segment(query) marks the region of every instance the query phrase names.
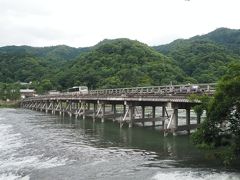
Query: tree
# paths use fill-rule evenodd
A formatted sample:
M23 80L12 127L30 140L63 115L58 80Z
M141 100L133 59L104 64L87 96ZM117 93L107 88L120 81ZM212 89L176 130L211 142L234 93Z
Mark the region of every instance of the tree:
M217 88L216 92L213 98L208 105L207 117L205 121L202 125L193 135L193 142L201 147L206 147L218 149L216 150L215 155L221 158L225 164L229 164L240 155L240 63L235 63L230 65L226 74L219 82Z
M53 89L53 87L52 83L49 79L46 79L42 80L39 86L40 90L39 88L40 93L41 91L44 92L48 91L52 89Z
M8 100L6 99L12 100L16 100L20 98L20 84L18 83L0 83L0 100Z

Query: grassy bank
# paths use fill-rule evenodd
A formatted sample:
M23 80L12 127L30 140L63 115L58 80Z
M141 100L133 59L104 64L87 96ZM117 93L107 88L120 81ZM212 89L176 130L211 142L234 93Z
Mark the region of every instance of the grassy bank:
M19 106L19 102L17 101L7 101L9 102L0 100L0 108L18 108Z

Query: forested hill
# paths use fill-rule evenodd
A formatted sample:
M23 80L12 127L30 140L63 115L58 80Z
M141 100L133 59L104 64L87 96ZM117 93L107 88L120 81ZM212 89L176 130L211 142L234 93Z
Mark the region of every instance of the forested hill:
M177 83L183 82L187 80L185 75L181 69L170 59L164 56L145 44L127 39L117 39L113 40L105 40L96 45L90 52L81 56L71 63L71 65L63 71L59 72L56 77L57 83L61 85L61 87L68 87L72 85L84 84L91 88L103 88L120 87L143 86L154 85L169 84L170 82Z
M51 60L61 60L66 61L75 59L80 53L89 51L91 49L89 48L77 48L71 47L64 45L57 45L59 46L41 47L21 46L8 46L2 47L0 48L0 52L1 54L16 55L29 55L34 56L40 58L45 58Z
M240 30L235 30L223 28L219 28L214 31L202 36L196 36L192 38L186 40L182 39L176 40L169 44L155 47L153 48L165 55L174 59L178 65L187 75L192 77L199 82L215 82L226 72L226 68L228 64L235 61L240 62Z
M40 48L27 46L6 46L0 48L0 82L5 82L7 83L19 81L25 82L34 81L39 81L44 78L48 76L57 72L63 65L69 61L76 59L81 53L89 51L90 48L74 48L62 45L59 46L45 47Z
M57 46L38 48L26 46L12 46L0 47L0 83L26 82L33 81L32 88L35 88L41 92L56 88L61 90L76 85L86 85L90 88L100 88L123 87L158 85L168 84L171 82L175 84L182 83L196 83L215 82L225 74L228 64L235 62L240 63L240 30L233 30L224 28L220 28L205 35L193 37L185 40L183 39L177 40L169 44L155 47L150 47L140 42L127 39L103 40L93 47L79 48L74 48L63 45Z

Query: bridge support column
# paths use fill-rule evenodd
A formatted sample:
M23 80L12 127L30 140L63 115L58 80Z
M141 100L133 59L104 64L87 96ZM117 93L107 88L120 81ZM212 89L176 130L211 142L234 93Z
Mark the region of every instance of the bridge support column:
M154 120L155 116L156 106L152 106L152 117ZM155 124L155 120L152 121L152 125L154 128Z
M75 119L79 118L78 117L79 103L77 102L75 102Z
M90 110L90 106L91 108L89 101L87 104L87 110Z
M55 101L53 101L52 104L52 114L55 114Z
M48 113L48 110L49 104L46 100L45 112Z
M146 118L145 117L145 106L141 106L142 110L142 119ZM143 120L142 125L145 126L145 122Z
M72 115L72 101L69 101L69 112L68 112L71 119Z
M187 132L189 136L190 133L190 109L186 109L186 118Z
M39 102L39 110L41 113L42 109L42 102Z
M93 108L93 121L95 122L96 117L97 105L94 101Z
M162 126L164 130L165 120L164 119L166 111L166 107L164 105L162 108L162 119L163 117Z
M60 99L59 106L59 114L61 117L62 111L62 101Z
M176 136L177 135L178 121L178 109L174 109L173 116L173 136Z
M131 103L129 106L128 104L129 112L129 128L132 128L134 119L134 113L135 105L134 107Z
M84 102L86 101L82 102L83 114L83 120L85 120L86 116L86 102Z
M123 108L123 114L127 113L126 112L126 105L124 103Z
M64 118L65 115L65 110L67 105L66 102L67 101L63 102L62 103L62 115Z
M101 120L102 124L104 122L105 114L105 104L103 103L101 104L102 108Z
M113 121L117 120L116 119L116 112L117 114L116 109L116 104L112 104L113 117Z

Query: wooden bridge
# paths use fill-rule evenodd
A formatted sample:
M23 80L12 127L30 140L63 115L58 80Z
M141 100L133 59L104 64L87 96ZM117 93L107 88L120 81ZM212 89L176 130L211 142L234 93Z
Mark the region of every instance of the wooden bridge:
M186 131L190 134L190 130L196 128L200 121L201 117L197 116L197 123L191 124L190 110L196 105L202 103L197 100L190 100L189 96L192 94L197 94L201 95L205 94L210 95L215 91L215 84L198 84L192 85L186 84L188 85L177 85L142 87L126 88L110 89L92 90L87 93L89 94L69 93L62 93L54 95L45 95L24 99L20 103L22 108L24 108L41 111L50 112L53 114L58 114L63 116L67 115L71 117L85 119L87 115L92 118L93 121L100 119L102 123L106 120L111 120L120 124L120 127L127 124L130 128L134 125L149 126L160 126L160 130L164 132L165 135L170 132L176 135L178 131ZM186 113L186 123L183 125L179 125L178 118L178 109L184 109Z

